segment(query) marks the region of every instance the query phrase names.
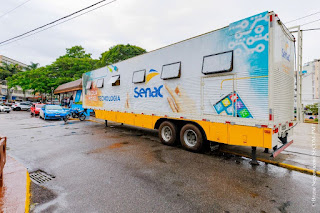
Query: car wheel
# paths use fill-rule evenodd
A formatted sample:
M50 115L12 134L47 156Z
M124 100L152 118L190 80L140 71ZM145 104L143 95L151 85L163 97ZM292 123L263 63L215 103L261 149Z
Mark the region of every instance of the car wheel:
M10 111L7 111L7 113L10 113Z
M21 109L22 108L18 107L17 106L16 111L21 111Z
M186 149L192 151L197 152L201 150L203 145L203 136L199 128L192 124L185 124L187 125L183 126L180 132L180 138L182 146Z
M169 121L165 121L160 125L159 130L159 137L162 143L166 145L174 145L176 142L177 133L177 129L175 125L171 122Z

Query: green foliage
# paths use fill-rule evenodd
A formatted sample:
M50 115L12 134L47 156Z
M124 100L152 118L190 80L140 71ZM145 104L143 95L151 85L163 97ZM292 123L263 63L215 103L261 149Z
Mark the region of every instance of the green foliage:
M141 54L146 53L146 50L140 47L133 45L128 44L126 45L120 44L112 47L107 51L101 54L100 60L97 64L96 67L101 67L119 62L133 57Z
M81 46L73 46L75 47L67 48L66 51L66 55L60 57L61 59L61 57L78 58L91 58L91 54L90 53L86 53L83 47Z
M82 78L82 74L100 67L115 63L141 54L147 52L143 49L133 45L127 45L117 45L104 52L99 60L92 59L90 54L85 52L84 48L81 46L76 46L66 49L66 54L57 58L52 64L38 68L39 64L31 62L31 65L28 66L27 71L23 72L16 70L10 70L6 69L3 71L0 70L0 77L3 79L7 79L9 88L15 87L19 85L23 90L33 90L35 94L36 92L43 93L51 94L51 87L56 88L62 84Z
M318 103L317 103L310 105L306 105L306 110L311 112L312 114L317 115L318 113Z
M315 122L318 122L318 118L317 119L316 117Z
M77 46L66 49L66 54L60 57L50 65L34 69L30 69L27 71L15 74L7 79L8 81L8 85L10 88L19 85L24 90L30 89L35 91L34 93L38 92L41 93L51 93L51 87L56 88L60 85L81 78L83 73L93 70L95 65L98 60L91 59L91 54L86 54L84 50L81 46ZM37 66L32 65L33 68Z
M0 66L0 80L4 80L9 77L17 73L21 72L21 67L17 64L8 64L4 62L2 62L2 66Z
M40 63L35 63L31 62L31 64L27 66L26 70L33 70L38 68L39 64Z

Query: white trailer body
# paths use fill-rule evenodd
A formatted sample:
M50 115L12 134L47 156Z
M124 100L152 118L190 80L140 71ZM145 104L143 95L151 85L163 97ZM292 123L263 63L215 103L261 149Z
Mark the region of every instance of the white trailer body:
M294 115L294 38L273 12L264 12L254 16L232 23L227 27L176 43L118 63L83 74L83 104L84 108L94 109L98 118L149 128L159 128L161 122L166 120L182 122L186 124L190 122L197 126L208 140L227 144L271 148L275 149L288 144L287 139L292 131Z

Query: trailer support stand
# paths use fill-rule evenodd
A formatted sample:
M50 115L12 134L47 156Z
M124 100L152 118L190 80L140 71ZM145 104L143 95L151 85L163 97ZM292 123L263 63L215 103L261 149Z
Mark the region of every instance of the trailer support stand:
M106 119L105 121L105 125L107 128L107 125L108 121Z
M252 147L252 159L250 163L253 165L259 165L259 164L256 159L256 147Z
M264 153L269 153L269 149L267 148L265 148Z

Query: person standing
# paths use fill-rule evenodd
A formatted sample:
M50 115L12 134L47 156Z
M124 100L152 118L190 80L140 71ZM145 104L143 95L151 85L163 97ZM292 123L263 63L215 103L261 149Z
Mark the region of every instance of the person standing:
M73 95L71 95L70 100L70 107L72 107L73 101Z

